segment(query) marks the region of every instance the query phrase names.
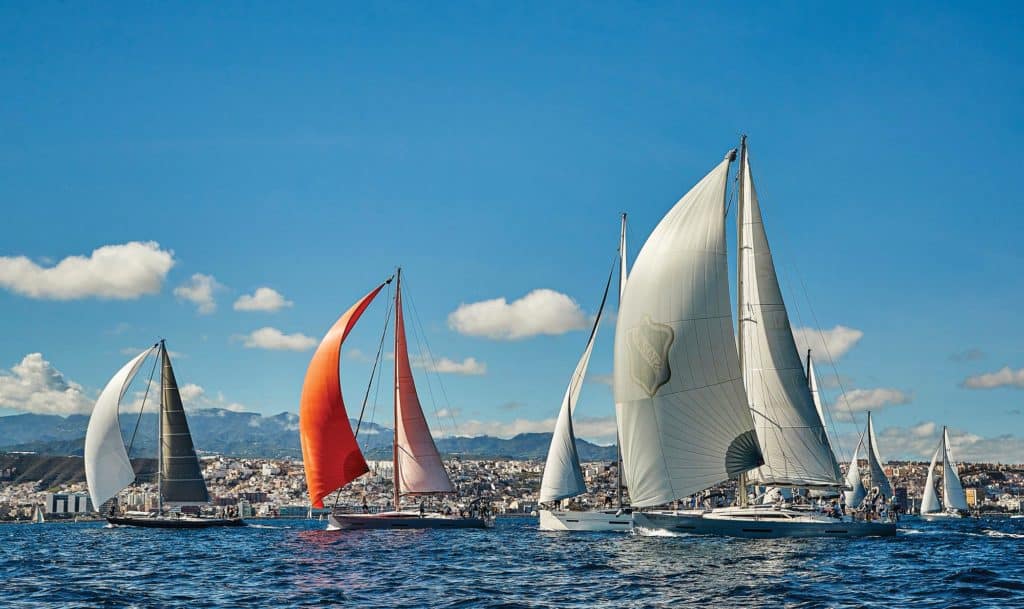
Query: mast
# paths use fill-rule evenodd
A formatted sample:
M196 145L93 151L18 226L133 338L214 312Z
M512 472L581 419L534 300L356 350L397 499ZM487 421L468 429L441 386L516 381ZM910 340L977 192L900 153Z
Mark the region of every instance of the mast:
M394 351L395 355L394 378L394 418L393 449L393 490L394 508L396 512L400 511L400 484L398 442L399 412L399 372L397 360L399 334L398 330L400 321L399 317L401 313L398 304L400 297L401 283L401 271L400 267L396 270L395 313L396 317L395 324L395 340Z
M811 378L812 372L811 365L811 359L812 349L808 348L807 350L806 365L806 373L808 381L808 386L809 388L813 387Z
M621 222L619 248L620 267L619 280L619 292L617 304L617 311L621 310L622 298L624 293L627 276L626 228L627 215L624 211L621 215ZM622 471L623 467L621 445L617 426L616 451L616 459L617 469L616 484L617 506L620 510L623 505L623 496Z
M867 410L867 434L868 438L869 476L869 489L875 487L874 467L870 467L870 462L873 458L875 448L873 444L871 418L871 412Z
M157 483L156 487L158 496L158 515L162 515L163 509L162 481L163 463L163 412L164 406L163 391L161 391L158 413L158 460ZM160 350L158 357L162 360L164 356L165 344L165 339L160 339ZM165 371L163 366L161 366L161 388L164 385Z
M741 376L746 387L746 370L744 364L744 348L743 311L745 307L745 302L743 286L744 262L744 251L746 247L743 222L745 217L743 212L745 187L745 172L747 152L746 134L741 136L740 149L740 161L738 165L737 227L737 347ZM748 506L747 485L747 472L741 472L738 477L738 504L743 507Z

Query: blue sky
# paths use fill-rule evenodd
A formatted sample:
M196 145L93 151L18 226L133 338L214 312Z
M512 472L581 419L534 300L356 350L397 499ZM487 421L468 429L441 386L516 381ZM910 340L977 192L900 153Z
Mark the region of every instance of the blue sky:
M42 408L31 379L82 386L66 408L82 409L127 357L122 351L164 337L177 353L178 381L203 387L196 405L233 405L266 414L295 410L310 350L250 349L242 337L264 327L318 339L337 316L401 264L433 354L484 374L440 374L448 401L466 432L538 430L553 418L587 331L500 340L457 332L448 318L461 305L550 289L578 303L554 316L548 329L574 327L596 308L616 247L619 211L630 213L630 259L662 215L746 133L767 225L795 326L846 329L847 352L837 361L846 388L876 405L892 456L925 456L937 437L931 422L958 430L965 457L1024 461L1024 355L1017 317L1023 297L1022 199L1016 191L1024 101L1023 10L1011 3L968 7L863 5L854 7L736 5L696 8L656 4L493 4L270 7L244 4L109 6L28 3L0 8L0 415ZM113 267L92 266L73 288L39 288L48 267L102 247L154 242L148 253L115 248ZM581 435L607 441L612 405L609 387L595 381L583 393ZM173 292L197 274L213 277L215 310L205 313ZM275 312L234 310L235 301L261 287L271 287L292 304ZM349 343L364 352L373 351L385 308L380 300ZM350 405L365 387L369 364L350 356L342 366ZM590 368L595 376L611 373L611 326L605 326ZM94 286L112 280L103 273L127 274L116 298ZM21 255L39 266L25 271Z

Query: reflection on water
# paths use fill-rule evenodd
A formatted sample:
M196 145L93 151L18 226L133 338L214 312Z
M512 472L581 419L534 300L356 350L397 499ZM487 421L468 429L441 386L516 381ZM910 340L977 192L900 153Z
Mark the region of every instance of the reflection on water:
M589 609L639 607L791 606L800 607L995 607L1024 606L1024 520L905 521L898 537L877 539L799 539L755 540L689 537L640 537L623 534L577 534L538 532L532 519L500 520L495 530L426 530L325 532L324 523L312 521L264 521L243 529L188 531L105 528L99 523L0 526L0 605L7 607L93 607L104 602L112 606L292 607L336 605L366 607L585 607Z

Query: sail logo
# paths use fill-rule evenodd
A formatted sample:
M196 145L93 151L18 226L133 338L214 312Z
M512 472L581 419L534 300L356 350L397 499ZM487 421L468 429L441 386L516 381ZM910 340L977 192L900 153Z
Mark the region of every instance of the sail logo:
M628 342L630 349L630 373L632 378L650 397L654 397L659 388L670 380L672 374L667 355L675 337L672 328L668 325L652 321L649 317L645 316L641 324L630 329L628 333Z

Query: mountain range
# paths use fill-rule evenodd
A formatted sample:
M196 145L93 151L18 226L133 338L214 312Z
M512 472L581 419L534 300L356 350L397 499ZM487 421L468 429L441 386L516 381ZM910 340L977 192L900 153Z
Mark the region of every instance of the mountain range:
M213 453L239 457L301 458L297 414L284 412L271 416L220 409L199 409L188 411L190 427L198 453ZM81 456L83 452L85 431L88 423L88 415L69 415L20 414L0 417L0 451L23 451L51 455ZM506 439L488 436L436 438L438 448L443 454L482 458L545 459L552 433L525 433ZM122 434L130 448L131 458L155 456L157 422L155 414L122 413L121 422ZM359 442L367 459L390 459L392 450L393 429L364 421L360 427ZM577 445L581 461L615 460L615 447L597 445L578 438Z

